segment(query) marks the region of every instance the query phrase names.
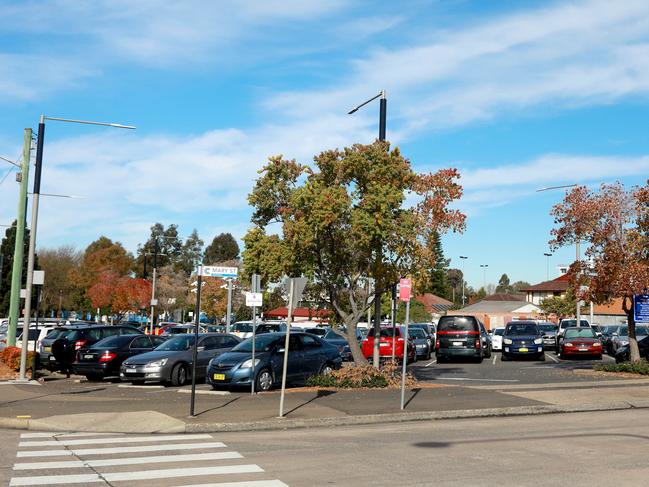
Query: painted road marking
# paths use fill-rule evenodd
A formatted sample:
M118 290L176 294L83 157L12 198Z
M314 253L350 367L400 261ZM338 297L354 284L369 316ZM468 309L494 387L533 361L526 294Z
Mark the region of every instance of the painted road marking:
M181 440L189 440L208 439L212 437L208 434L196 434L192 435L182 434L174 434L172 435L161 435L157 436L153 435L147 436L121 437L108 440L106 438L86 439L69 439L45 441L28 441L19 443L18 447L53 446L65 446L84 445L110 442L111 444L118 443L126 443L149 442L158 441Z
M116 387L123 388L127 388L148 389L164 389L165 387L166 386L160 385L136 385L130 384L132 385L126 384L120 384Z
M73 437L96 436L111 436L122 435L122 433L94 433L90 432L82 433L50 432L48 433L24 433L19 436L22 438L28 439L31 438L50 438L54 437L61 438Z
M556 363L559 363L559 359L552 355L546 354L546 357L548 357Z
M213 395L228 395L232 394L228 391L208 390L196 390L195 392L196 394ZM181 389L176 391L179 393L186 393L190 394L192 390L186 389Z
M104 482L97 474L82 474L80 475L52 476L28 477L12 478L10 481L10 487L18 486L41 485L70 484L75 483L83 484L87 483Z
M434 364L438 361L436 359L432 361L425 365L425 367L429 367L429 366Z
M447 380L468 381L474 381L495 382L520 382L519 380L497 379L490 379L468 378L452 378L446 377L444 378L440 378L437 380Z
M18 463L14 465L13 470L30 470L56 468L75 468L115 466L128 465L136 465L144 463L163 463L187 461L221 460L225 459L244 458L237 452L217 452L213 453L187 454L186 455L138 457L98 460L53 462Z
M179 486L176 487L289 487L288 485L278 480L258 480L256 481L226 482L222 483L196 484Z
M222 448L226 445L221 442L207 442L203 443L171 444L152 445L129 447L78 449L45 450L39 451L25 451L17 453L17 457L21 458L34 457L41 457L65 455L78 455L76 456L128 453L133 453L163 451L186 450L205 448Z
M494 355L492 363L492 365L495 365L496 363L497 357L498 356Z

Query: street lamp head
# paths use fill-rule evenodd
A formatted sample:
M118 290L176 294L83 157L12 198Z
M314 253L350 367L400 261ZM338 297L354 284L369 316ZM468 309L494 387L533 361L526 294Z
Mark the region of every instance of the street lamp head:
M357 111L358 111L358 107L356 107L354 108L348 112L348 115L352 115L353 114Z
M469 257L465 256L459 256L460 259L466 259Z
M544 253L543 255L547 257L550 257L554 254L550 253Z
M568 188L576 187L579 185L577 184L570 184L568 185L563 185L546 187L540 188L536 190L536 192L540 192L557 189L561 189Z

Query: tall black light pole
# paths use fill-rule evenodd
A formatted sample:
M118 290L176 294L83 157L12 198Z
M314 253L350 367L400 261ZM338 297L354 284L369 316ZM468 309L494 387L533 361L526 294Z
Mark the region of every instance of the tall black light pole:
M375 276L374 309L374 336L373 363L374 367L378 368L380 364L379 343L378 337L380 337L381 305L381 297L383 284L378 280L378 276ZM386 128L387 106L387 100L383 89L379 94L359 105L348 112L349 116L357 111L357 110L380 97L379 135L378 139L381 141L386 141ZM379 239L376 244L376 264L378 268L382 260L382 243Z

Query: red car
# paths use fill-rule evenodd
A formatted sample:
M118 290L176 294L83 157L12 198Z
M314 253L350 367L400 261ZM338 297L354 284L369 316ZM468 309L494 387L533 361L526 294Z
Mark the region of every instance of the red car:
M567 329L560 343L558 354L559 358L565 358L569 356L592 356L601 360L603 350L602 343L592 328L588 327L573 327Z
M379 345L379 353L381 359L391 359L394 345L394 353L395 359L402 361L404 352L404 345L405 327L382 327L380 332ZM367 336L361 343L361 350L366 359L371 361L373 357L374 341L374 328L371 328ZM410 336L408 339L408 362L412 362L416 361L416 348ZM393 339L393 333L395 338Z

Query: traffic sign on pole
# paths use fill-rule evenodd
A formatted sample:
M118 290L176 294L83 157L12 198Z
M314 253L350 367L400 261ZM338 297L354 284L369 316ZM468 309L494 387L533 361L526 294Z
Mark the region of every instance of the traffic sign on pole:
M202 266L200 271L202 276L207 277L233 278L236 278L238 275L238 267L207 266Z
M262 293L254 292L246 292L245 294L246 302L246 306L251 307L257 307L262 306L263 302L263 295Z
M405 278L400 280L399 287L399 301L409 302L411 298L411 279Z

